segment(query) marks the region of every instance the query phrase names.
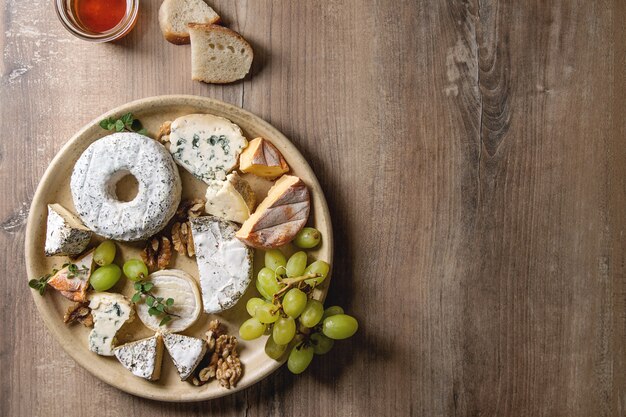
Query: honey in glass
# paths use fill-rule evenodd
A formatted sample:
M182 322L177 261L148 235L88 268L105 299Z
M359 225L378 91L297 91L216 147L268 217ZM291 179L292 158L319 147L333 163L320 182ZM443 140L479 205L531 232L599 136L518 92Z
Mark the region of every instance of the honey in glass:
M74 0L74 10L75 16L79 23L91 32L99 33L103 33L108 31L115 27L125 17L127 5L127 0Z

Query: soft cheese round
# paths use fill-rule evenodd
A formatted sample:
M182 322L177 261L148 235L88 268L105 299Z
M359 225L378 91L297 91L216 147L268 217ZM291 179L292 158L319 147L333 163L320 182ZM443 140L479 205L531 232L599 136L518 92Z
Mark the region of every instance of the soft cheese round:
M164 228L175 213L181 199L181 180L175 163L167 150L159 143L145 136L135 133L126 132L112 134L96 141L86 149L75 164L70 183L73 200L77 213L87 227L98 234L107 238L124 241L135 241L149 238ZM138 193L132 201L126 202L117 199L115 192L117 182L128 174L134 175L138 183Z

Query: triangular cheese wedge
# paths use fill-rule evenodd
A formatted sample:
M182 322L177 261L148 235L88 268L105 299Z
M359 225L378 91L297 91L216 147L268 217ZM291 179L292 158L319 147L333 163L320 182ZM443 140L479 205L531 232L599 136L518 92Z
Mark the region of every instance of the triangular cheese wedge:
M252 140L246 149L241 153L240 160L240 171L247 173L251 173L258 176L266 178L273 179L289 171L289 167L282 155L272 143L261 137L259 137Z
M84 251L88 245L92 236L93 232L83 225L79 218L59 204L49 204L48 209L47 228L46 232L45 251L46 256L62 255L73 256L78 255Z
M183 381L189 378L204 356L207 350L207 346L204 340L179 334L167 333L163 335L164 344L177 369L181 379Z
M81 258L69 264L54 274L47 283L52 287L60 292L64 296L72 301L83 302L87 300L86 292L89 284L89 279L93 271L93 262L94 250L91 250Z
M162 339L160 334L156 334L155 336L126 344L119 347L115 348L113 352L121 364L135 375L142 378L152 381L158 380L160 376L163 352L163 346Z
M256 202L255 194L249 184L236 173L227 174L227 179L223 181L214 180L209 182L209 187L207 188L205 210L208 214L216 216L233 222L242 223L249 218Z

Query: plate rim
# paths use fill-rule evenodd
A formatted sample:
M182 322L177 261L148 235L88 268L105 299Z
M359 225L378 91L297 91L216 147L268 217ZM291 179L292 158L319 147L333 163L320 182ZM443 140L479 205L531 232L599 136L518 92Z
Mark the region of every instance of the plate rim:
M298 158L297 165L309 173L309 187L317 192L322 212L316 215L325 220L331 233L323 239L328 247L330 265L333 265L334 244L332 222L325 195L313 170L296 145L281 132L262 118L240 107L213 98L193 95L173 94L146 97L121 104L91 120L84 125L61 146L46 168L38 183L30 205L24 238L25 260L28 280L35 277L33 259L42 255L37 253L32 235L36 221L34 208L44 203L45 197L42 185L62 161L63 157L72 146L79 142L87 132L97 126L100 120L125 113L140 106L147 108L151 105L166 106L181 106L196 107L195 102L209 107L213 106L222 107L225 113L239 113L253 121L291 145L294 155ZM166 395L156 395L134 388L136 384L116 384L88 368L79 357L73 344L62 335L58 328L58 318L45 314L43 297L37 297L37 291L30 291L37 310L47 329L75 363L102 382L132 395L148 399L169 402L196 402L220 398L243 390L265 379L283 365L286 360L269 362L257 377L230 389L222 389L213 394L190 397L177 398ZM326 296L329 285L321 295L321 302ZM326 281L330 283L332 268Z

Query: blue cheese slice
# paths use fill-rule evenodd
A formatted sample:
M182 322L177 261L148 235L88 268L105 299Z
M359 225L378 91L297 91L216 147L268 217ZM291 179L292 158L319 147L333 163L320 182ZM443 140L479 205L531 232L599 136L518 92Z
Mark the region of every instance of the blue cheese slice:
M206 216L190 219L192 233L199 272L204 311L208 313L217 313L233 307L245 291L252 279L253 265L253 251L234 236L239 228L236 224L211 216Z
M91 239L93 232L83 225L79 218L59 204L49 204L48 209L47 228L46 232L45 251L46 256L62 255L69 256L75 256L81 254L87 247Z
M241 223L250 217L256 202L256 197L250 185L235 172L227 175L226 181L211 180L207 189L205 210L208 214L216 216L226 220Z
M136 376L152 381L156 381L160 377L163 353L163 343L160 333L154 336L126 344L114 349L114 353L116 357L122 365Z
M204 340L179 334L169 333L165 333L163 337L164 344L176 367L182 381L187 380L205 356L207 349L207 345Z
M90 307L94 322L94 326L88 337L89 347L91 351L104 356L114 356L113 349L117 341L115 336L124 324L131 321L134 317L134 313L133 306L127 298L120 294L102 292L93 294L90 298Z
M224 181L227 174L237 166L240 153L249 143L238 126L227 119L209 114L190 114L174 120L171 124L169 137L171 154L176 162L200 180L207 182L214 180Z

